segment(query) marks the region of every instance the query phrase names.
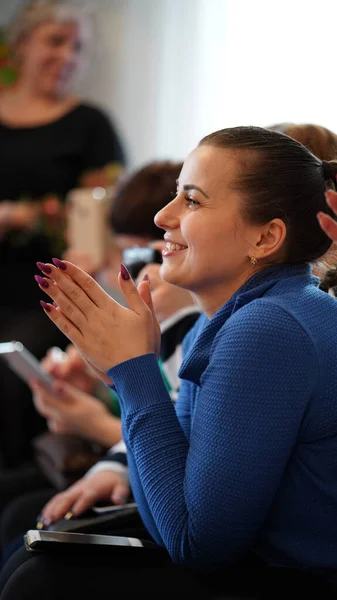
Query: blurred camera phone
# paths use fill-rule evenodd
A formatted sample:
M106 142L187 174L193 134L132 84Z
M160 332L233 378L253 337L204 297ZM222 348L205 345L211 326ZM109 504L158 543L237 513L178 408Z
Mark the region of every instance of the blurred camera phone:
M0 356L17 375L19 375L27 384L29 379L36 379L48 388L52 390L53 379L49 374L45 372L37 358L19 341L12 341L10 342L0 343Z
M113 196L113 188L108 188L96 187L92 188L75 189L70 191L67 196L67 231L69 247L74 250L86 253L93 262L94 267L100 267L103 263L112 241L112 231L109 225L109 211Z
M111 547L123 547L140 551L142 549L151 550L155 550L160 553L163 550L153 542L146 540L131 537L121 536L86 533L73 533L56 531L34 530L28 530L24 537L24 542L27 550L32 551L39 551L43 550L64 552L66 550L73 551L85 551L91 548L95 550L95 554L99 550L106 550L111 552Z
M153 263L162 264L162 254L160 251L150 247L131 246L123 251L123 263L127 268L132 278L136 279L141 269L148 264Z

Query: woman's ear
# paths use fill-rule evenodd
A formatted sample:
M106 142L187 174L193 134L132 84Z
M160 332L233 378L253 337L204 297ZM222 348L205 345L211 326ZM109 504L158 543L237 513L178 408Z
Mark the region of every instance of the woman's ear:
M273 256L282 252L282 247L286 238L287 230L286 226L283 220L277 218L268 223L262 228L260 228L260 236L255 247L255 255L258 260L262 260Z

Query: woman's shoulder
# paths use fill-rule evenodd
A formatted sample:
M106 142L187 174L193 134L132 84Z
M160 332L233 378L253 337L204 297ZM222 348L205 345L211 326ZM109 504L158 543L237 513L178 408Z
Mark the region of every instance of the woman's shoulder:
M298 344L300 339L302 345L319 347L326 344L331 345L329 340L331 336L332 326L337 318L337 303L336 299L310 285L310 289L299 289L297 293L267 294L246 304L233 313L227 324L227 329L242 335L262 341L272 337L279 344Z
M77 115L84 119L89 119L90 121L95 123L105 121L111 122L111 118L108 114L108 111L104 108L88 101L80 101L77 105L75 111Z

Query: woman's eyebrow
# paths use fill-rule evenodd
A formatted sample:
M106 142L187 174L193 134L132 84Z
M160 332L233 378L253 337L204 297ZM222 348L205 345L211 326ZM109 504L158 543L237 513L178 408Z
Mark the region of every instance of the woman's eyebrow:
M201 188L194 184L185 184L183 187L184 191L188 191L197 190L201 193L207 198L209 199L209 197ZM176 180L177 188L179 185L179 180Z

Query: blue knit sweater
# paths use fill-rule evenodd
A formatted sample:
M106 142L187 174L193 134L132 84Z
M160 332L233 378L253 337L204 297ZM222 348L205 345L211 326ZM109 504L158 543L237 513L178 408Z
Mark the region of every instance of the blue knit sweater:
M312 276L308 265L274 267L256 274L209 320L202 315L185 339L184 360L179 373L183 381L175 408L166 389L154 354L147 354L115 366L108 373L113 379L121 401L124 440L127 446L132 488L144 523L157 543L166 547L174 562L198 569L216 569L234 562L250 550L258 552L269 564L337 569L337 300L316 288L318 280Z

